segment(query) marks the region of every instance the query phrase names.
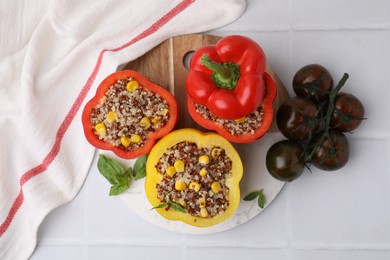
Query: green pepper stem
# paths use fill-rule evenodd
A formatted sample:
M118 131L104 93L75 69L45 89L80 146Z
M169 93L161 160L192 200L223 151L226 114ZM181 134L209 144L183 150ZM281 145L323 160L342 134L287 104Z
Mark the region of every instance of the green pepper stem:
M239 70L239 65L235 64L231 62L222 63L218 63L210 59L211 58L206 55L208 54L203 54L201 60L201 64L209 69L214 72L213 73L212 78L214 82L219 88L232 89L237 85L238 79L240 75Z
M223 77L226 78L230 78L232 73L229 69L224 67L223 65L212 60L206 55L208 54L203 54L201 60L201 64L203 65L214 72L219 74Z

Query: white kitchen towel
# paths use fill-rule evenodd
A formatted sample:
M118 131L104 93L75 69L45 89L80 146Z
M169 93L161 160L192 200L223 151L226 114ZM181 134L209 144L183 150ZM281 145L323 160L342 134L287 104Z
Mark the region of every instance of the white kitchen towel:
M169 37L184 34L202 32L223 26L237 19L245 11L245 0L107 0L103 1L87 0L41 0L35 1L16 0L0 2L0 198L0 259L26 259L33 253L37 240L37 229L47 214L56 207L73 199L82 186L93 158L95 149L86 141L82 129L80 116L84 103L92 96L101 80L116 70L119 66L140 56Z

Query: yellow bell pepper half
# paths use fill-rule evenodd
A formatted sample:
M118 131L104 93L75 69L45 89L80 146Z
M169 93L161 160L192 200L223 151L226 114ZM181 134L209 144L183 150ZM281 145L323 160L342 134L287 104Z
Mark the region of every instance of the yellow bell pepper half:
M238 153L231 143L216 133L205 133L195 129L187 128L173 131L161 139L157 143L152 149L148 157L146 168L147 173L145 183L145 189L148 200L158 213L163 217L169 220L181 221L187 224L198 227L209 227L220 223L231 217L237 209L240 201L240 192L239 183L243 174L243 167L241 159ZM156 166L160 159L167 150L175 145L185 141L196 144L198 148L217 147L224 149L226 156L229 157L232 163L231 168L231 174L225 180L224 184L229 190L227 195L229 203L226 209L221 213L211 216L201 212L206 210L202 207L200 216L192 215L186 211L182 212L168 207L156 207L163 203L158 197L156 185L164 178L164 173L158 172ZM187 189L191 189L190 184Z

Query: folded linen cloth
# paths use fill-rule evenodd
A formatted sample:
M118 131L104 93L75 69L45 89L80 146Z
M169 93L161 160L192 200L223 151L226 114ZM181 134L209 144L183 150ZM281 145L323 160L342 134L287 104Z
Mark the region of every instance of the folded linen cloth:
M101 80L116 70L118 66L138 57L168 38L182 34L202 32L226 25L239 17L245 9L245 0L132 0L108 0L104 1L84 0L42 0L36 1L14 0L16 1L0 1L0 144L0 259L27 259L33 252L36 245L38 227L48 213L55 208L73 199L82 186L93 158L95 149L88 144L83 134L80 116L83 105L94 93Z

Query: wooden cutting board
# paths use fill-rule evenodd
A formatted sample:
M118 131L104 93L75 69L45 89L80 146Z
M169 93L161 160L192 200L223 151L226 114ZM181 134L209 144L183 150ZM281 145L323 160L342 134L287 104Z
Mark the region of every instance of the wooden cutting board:
M179 119L177 127L180 128L189 127L201 129L192 119L188 113L187 106L187 97L185 85L189 61L192 53L198 48L204 45L211 44L215 44L221 37L212 35L202 34L193 34L174 37L165 41L137 59L126 64L123 69L127 69L134 70L142 74L151 81L165 88L173 94L178 102L179 110ZM273 122L269 131L274 132L278 131L275 121L276 112L282 102L288 99L288 94L283 84L271 67L267 64L266 70L273 78L277 85L277 95L273 106L275 111Z

